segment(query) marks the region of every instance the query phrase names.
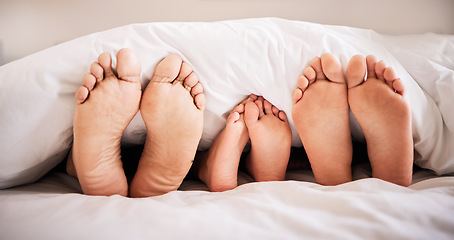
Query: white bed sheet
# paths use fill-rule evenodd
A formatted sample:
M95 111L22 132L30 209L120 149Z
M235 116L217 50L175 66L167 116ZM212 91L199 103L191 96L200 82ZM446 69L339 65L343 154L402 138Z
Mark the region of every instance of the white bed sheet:
M368 178L370 171L366 165L359 165L354 171L356 181L332 187L321 186L313 182L313 176L310 171L293 171L286 176L290 179L297 179L283 182L250 183L250 176L241 173L240 180L244 184L233 190L221 193L213 193L206 191L206 187L199 181L186 181L180 190L161 196L143 199L131 199L119 196L105 197L82 196L77 180L63 173L52 173L37 183L30 185L0 191L0 239L7 239L452 239L454 235L454 176L439 177L427 170L417 170L414 175L414 183L408 188L402 187L376 179Z
M239 179L242 185L233 190L221 193L210 193L200 181L185 181L180 190L158 197L140 199L131 199L117 196L107 197L82 196L77 180L62 173L50 173L37 183L8 189L0 190L0 239L316 239L454 239L454 176L438 176L431 171L419 169L415 171L413 183L408 189L370 177L370 170L367 165L359 165L354 170L355 181L337 186L327 187L314 183L313 175L308 171L292 171L286 177L293 180L282 182L252 183L249 176L242 174ZM430 60L441 71L429 74L452 74L454 59L452 52L453 36L429 35L399 37L387 36L388 40L395 46L395 52L409 51L398 56L419 55ZM412 65L410 60L397 58L410 73L417 74L418 65ZM421 45L408 43L405 39L421 41L426 46L432 46L433 51L426 51Z

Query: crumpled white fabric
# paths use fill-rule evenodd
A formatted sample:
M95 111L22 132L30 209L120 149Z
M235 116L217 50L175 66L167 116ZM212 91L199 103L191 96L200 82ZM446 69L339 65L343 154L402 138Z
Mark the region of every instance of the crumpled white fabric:
M274 18L262 18L206 23L151 23L130 25L89 35L67 42L0 67L0 184L0 189L34 181L47 172L65 157L72 143L72 119L75 106L73 96L84 75L100 53L109 51L113 56L120 48L131 48L137 55L142 65L142 86L146 86L157 63L169 53L176 53L193 66L204 87L207 100L204 131L199 149L207 149L217 134L224 126L226 118L233 107L251 93L261 95L287 114L292 129L294 146L301 146L291 115L291 95L296 85L296 79L312 58L330 52L339 58L345 70L348 60L355 54L372 54L394 68L406 86L407 98L412 108L413 126L417 164L441 174L454 172L454 117L451 105L454 100L454 75L453 70L417 52L408 51L403 44L392 43L385 37L370 30L325 25ZM144 142L146 132L139 113L127 129L123 139L124 144L139 144ZM452 35L436 39L445 46L436 54L452 56L454 41ZM353 117L351 123L354 140L363 140L363 135Z

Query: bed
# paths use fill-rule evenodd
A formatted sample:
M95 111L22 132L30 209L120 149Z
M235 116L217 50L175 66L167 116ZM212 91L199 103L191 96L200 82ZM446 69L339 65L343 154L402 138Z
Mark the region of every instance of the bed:
M198 22L166 22L129 25L85 36L50 48L0 67L0 189L0 239L292 239L454 239L454 233L454 90L454 36L429 33L403 36L386 36L367 29L326 25L275 18L258 18L204 23ZM408 89L407 97L412 109L413 134L415 143L415 166L412 185L406 188L370 177L372 172L366 161L360 161L352 167L354 181L336 186L323 186L316 183L311 170L294 170L287 173L287 181L257 183L245 172L239 172L239 187L233 190L217 193L209 192L203 183L194 179L185 180L179 190L157 197L134 199L117 196L104 197L83 195L78 180L54 168L65 159L71 146L72 136L73 96L82 78L98 55L103 52L114 54L122 47L132 48L142 63L142 87L146 86L157 63L169 53L177 53L192 66L199 76L207 97L204 132L199 147L200 151L207 149L216 135L224 126L226 117L235 105L250 93L261 95L291 116L291 94L296 85L297 76L312 58L328 51L338 56L345 70L348 60L355 54L373 54L394 68ZM144 143L145 134L144 125L138 114L128 127L122 140L126 148ZM351 122L353 139L359 143L364 142L364 136L353 118ZM302 146L291 120L292 144L296 149Z

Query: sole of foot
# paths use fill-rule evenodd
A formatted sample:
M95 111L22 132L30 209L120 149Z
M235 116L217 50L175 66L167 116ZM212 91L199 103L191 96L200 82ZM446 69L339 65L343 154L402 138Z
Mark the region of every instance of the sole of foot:
M117 194L125 196L128 194L128 186L122 165L120 152L120 140L125 129L138 111L141 95L140 73L141 69L139 61L129 49L121 49L117 55L117 76L111 66L112 61L109 53L104 53L100 55L97 62L92 64L90 71L83 79L83 85L75 92L76 106L74 118L74 141L71 157L68 162L68 172L77 175L84 193L91 195L112 195Z
M404 98L405 90L402 81L396 77L395 73L392 68L387 67L383 61L378 62L374 56L368 56L365 58L357 54L349 61L346 74L348 82L348 99L351 110L358 122L363 132L366 139L368 155L372 168L372 175L377 178L404 186L410 185L412 180L413 152L413 143L411 125L411 112L409 107Z
M349 119L349 107L347 97L347 87L339 60L330 54L325 54L320 57L314 58L304 70L302 75L298 78L297 87L293 94L293 105L292 112L295 125L307 154L317 182L324 185L335 185L351 181L352 142Z
M264 181L280 181L285 180L285 175L290 155L291 145L291 132L286 114L273 105L262 97L260 97L254 102L248 102L245 106L244 118L248 131L251 142L251 150L247 159L246 165L248 170L253 176L255 180L259 182Z
M249 102L254 102L258 98L253 94L249 96L235 107L227 118L226 126L217 136L205 157L201 162L199 173L199 178L206 183L210 191L215 192L220 192L233 189L233 188L237 187L237 178L240 159L243 151L249 139L248 131L244 119L245 105Z
M130 187L130 197L147 197L161 195L178 189L192 165L203 130L203 115L205 104L205 98L202 87L197 75L189 64L185 62L177 55L169 55L158 64L150 82L144 92L139 110L146 125L147 133L145 145L137 170Z

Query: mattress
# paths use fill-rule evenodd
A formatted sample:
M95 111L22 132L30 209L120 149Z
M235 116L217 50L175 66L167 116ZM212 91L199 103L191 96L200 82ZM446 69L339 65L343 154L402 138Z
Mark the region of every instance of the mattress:
M84 37L43 51L0 68L2 114L0 123L2 134L1 182L4 189L0 191L0 239L260 239L454 239L454 210L453 137L454 115L451 104L454 96L454 36L433 34L405 36L383 36L369 30L330 26L276 19L248 19L215 23L154 23L139 25L130 25ZM133 46L144 64L143 79L148 78L154 63L171 50L158 51L153 60L146 60L147 50L136 47L147 45L137 32L150 34L171 47L195 67L207 91L207 99L211 99L206 116L211 129L204 129L205 148L209 146L211 139L224 123L221 117L245 95L252 92L266 97L288 112L288 102L268 91L259 83L242 82L234 95L232 88L224 88L232 94L220 95L213 89L223 85L207 79L215 71L222 71L216 77L226 73L230 84L237 77L243 77L243 67L255 70L261 69L249 61L247 66L240 66L224 60L228 51L211 52L218 60L228 70L220 70L216 66L210 70L203 69L202 61L195 51L198 42L210 43L222 38L234 46L242 44L245 36L248 44L259 42L252 37L270 37L259 47L232 53L242 53L243 61L255 56L260 64L259 56L269 56L263 66L276 68L265 73L281 78L279 69L286 65L293 70L285 76L294 78L310 58L296 59L298 63L290 63L285 51L296 49L288 39L295 35L285 35L281 32L291 32L296 29L322 36L321 41L315 42L309 37L305 43L313 46L310 55L331 51L340 56L343 65L352 54L365 52L368 47L371 52L397 66L397 71L409 80L415 80L412 86L423 98L414 97L412 107L416 109L414 136L417 161L411 186L406 188L371 177L370 165L361 162L353 167L354 181L336 186L323 186L316 183L311 170L294 170L287 173L287 181L255 183L247 173L239 172L239 187L225 192L211 193L200 180L186 179L179 190L157 197L134 199L117 196L104 197L83 195L78 180L60 171L49 171L63 159L71 143L70 123L72 107L63 107L77 87L72 78L77 79L88 67L92 58L103 51L115 51L120 46ZM47 85L56 86L49 76L60 76L57 94L49 96L49 102L64 101L47 107L59 110L63 120L50 122L55 129L62 129L56 136L45 126L46 134L28 130L24 126L16 132L31 136L31 147L26 140L16 141L11 148L5 134L15 140L6 127L12 110L6 107L6 89L13 89L11 81L4 79L14 70L25 69L17 76L33 78L37 74L41 80L37 86L48 92ZM178 35L195 29L200 32L187 37L191 42L183 42L164 37L171 34ZM131 135L140 134L140 121L131 125L123 143L132 145ZM76 56L67 63L55 57L57 52L72 53ZM58 143L55 149L36 147L50 139ZM277 91L290 94L295 85L284 83ZM140 38L129 39L121 38L118 33L131 34ZM242 34L248 27L257 30L260 34ZM66 67L50 71L50 63ZM261 78L258 72L252 72L252 79ZM356 133L356 139L361 141L361 133ZM294 139L294 147L301 144ZM161 30L163 35L153 35ZM429 107L419 109L419 104ZM211 50L217 46L206 46ZM7 164L18 164L8 168ZM235 38L238 33L242 40Z

